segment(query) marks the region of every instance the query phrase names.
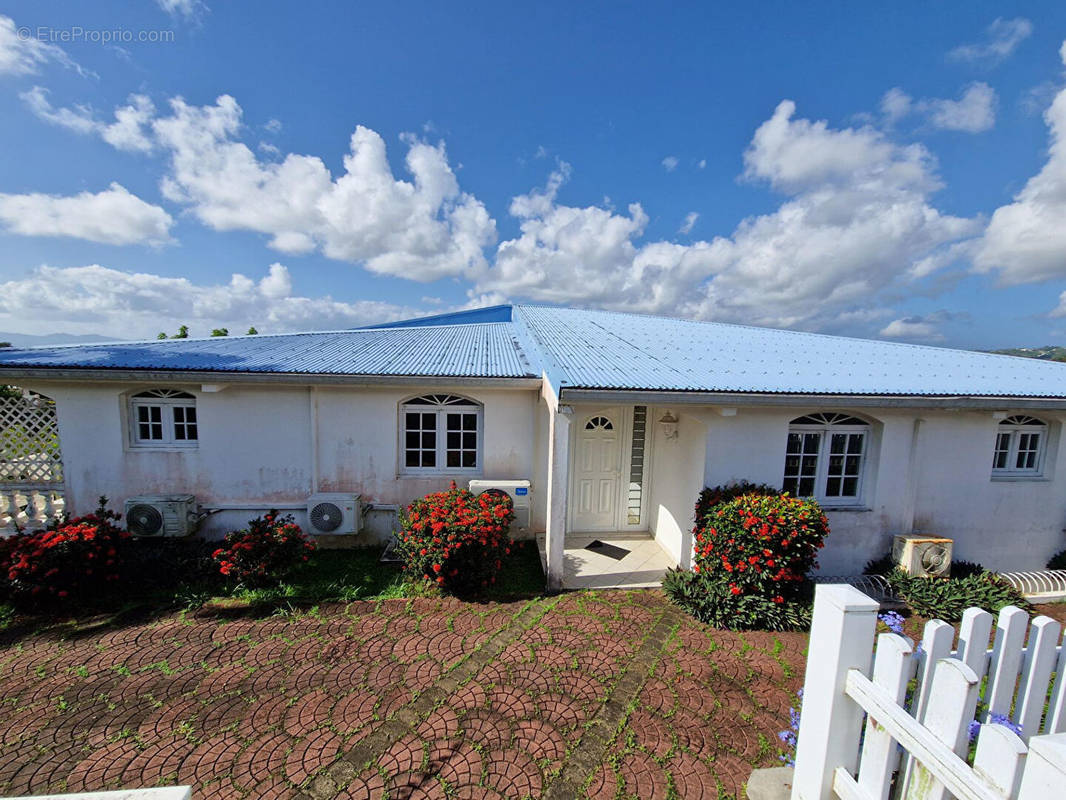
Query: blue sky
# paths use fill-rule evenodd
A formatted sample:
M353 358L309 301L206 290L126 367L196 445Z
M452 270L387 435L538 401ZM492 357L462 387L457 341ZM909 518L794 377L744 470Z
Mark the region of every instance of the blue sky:
M1066 341L1066 67L1066 10L1061 3L1026 3L1014 17L993 3L801 4L677 4L668 10L635 3L446 4L231 3L180 0L79 4L36 1L0 3L0 293L0 330L37 334L61 331L136 338L185 323L201 335L217 325L273 331L350 327L391 318L511 300L586 306L968 347L1032 345Z

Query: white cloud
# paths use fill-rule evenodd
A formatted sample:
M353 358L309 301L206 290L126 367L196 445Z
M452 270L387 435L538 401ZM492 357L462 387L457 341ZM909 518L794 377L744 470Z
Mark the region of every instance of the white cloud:
M349 154L344 159L345 173L334 178L319 157L283 153L274 145L264 142L258 147L268 160L262 160L238 138L242 128L242 109L232 97L221 96L214 106L191 106L178 97L171 101L171 116L158 116L149 98L134 94L126 107L116 109L114 123L99 122L90 107L53 108L44 90L36 87L22 96L37 116L80 133L99 135L118 149L147 151L157 147L169 155L169 171L160 184L165 197L188 207L201 222L217 230L253 230L270 236L269 245L282 253L299 254L319 250L329 258L361 263L370 271L424 281L476 273L487 268L483 250L496 242L495 223L479 200L461 191L442 144L436 147L411 136L404 137L407 167L413 181L396 180L387 159L385 143L377 133L360 125L351 137Z
M1027 19L1019 17L1010 20L998 18L987 27L985 41L963 45L955 48L948 53L948 57L953 60L993 65L1009 57L1020 44L1032 34L1033 24Z
M1011 203L999 208L994 212L974 259L975 268L981 272L997 270L1001 281L1006 284L1018 284L1066 276L1066 89L1061 89L1043 116L1050 132L1049 158L1038 174L1030 178ZM1066 43L1061 54L1066 64Z
M995 92L987 83L977 82L967 87L961 98L957 100L939 99L924 101L920 107L928 113L931 124L939 129L976 133L988 130L994 126L997 97Z
M698 212L693 211L687 214L681 224L678 232L685 235L689 234L692 230L700 216Z
M173 17L179 17L193 21L198 20L201 14L209 9L201 0L156 0L158 6Z
M160 245L170 241L169 230L173 223L171 216L160 207L143 201L117 183L112 183L109 189L96 193L85 192L72 196L57 196L38 193L26 194L0 194L0 220L7 232L29 236L53 236L77 238L100 243L118 245L141 244Z
M675 171L679 163L679 159L675 156L669 155L662 159L662 166L669 172Z
M339 302L327 295L316 297L293 295L288 269L276 262L259 281L234 273L227 284L199 285L188 280L144 273L129 273L97 265L62 268L42 265L24 278L0 283L0 321L5 328L28 333L54 332L57 318L73 333L95 333L125 338L152 338L161 330L172 332L181 324L189 325L193 336L206 336L215 327L226 327L235 334L253 325L262 333L349 328L414 315L416 310L378 301ZM27 316L27 308L34 308L36 313Z
M951 312L944 309L923 315L915 315L899 318L890 322L879 331L879 335L886 337L928 342L934 342L943 341L945 337L939 328L942 324L956 320L969 320L969 315L964 312Z
M893 123L911 113L913 104L912 98L899 87L894 87L885 92L880 103L881 112L889 123Z
M95 74L84 69L70 58L64 50L55 44L37 38L33 29L27 26L17 26L11 17L0 14L0 75L18 75L35 74L47 63L53 62L75 70L83 76L90 76Z
M698 161L697 166L701 170L705 168L707 164L707 160L706 159L702 159Z
M499 244L490 259L485 252L496 243L496 225L481 202L462 191L442 145L432 145L410 135L403 137L409 181L394 177L381 136L364 126L355 129L341 175L333 176L318 156L279 153L265 159L242 141L242 109L232 97L222 96L213 104L195 107L176 97L168 114L137 123L153 148L168 155L163 195L214 230L250 230L265 234L274 250L295 254L319 251L328 257L358 263L375 272L424 281L452 276L468 281L470 301L500 296L771 325L826 329L841 320L885 323L879 315L915 282L936 280L968 253L982 221L941 214L930 200L940 186L934 158L921 144L899 145L871 126L830 127L827 122L795 118L795 104L785 100L755 132L744 157L744 179L767 184L785 197L775 212L742 220L730 236L688 243L643 240L649 217L638 202L616 210L606 197L602 206L571 207L558 200L571 168L560 161L544 186L513 198L508 212L519 221L520 235ZM680 233L692 233L696 219L684 221ZM73 121L94 117L73 110Z
M136 152L149 152L153 147L148 126L155 112L153 102L145 95L131 95L126 106L117 107L114 112L114 121L109 123L98 121L90 107L82 105L58 108L53 107L48 99L46 89L37 86L19 95L36 116L44 121L67 128L77 133L98 135L118 150Z
M267 131L272 134L278 134L282 129L282 125L281 121L275 118L271 118L263 127Z
M939 332L936 325L919 317L908 317L894 320L879 331L880 336L891 338L913 339L931 341L938 341L944 338Z
M880 295L898 290L916 278L910 271L936 255L939 268L951 262L941 255L980 231L980 222L941 214L929 201L939 186L932 157L921 145L897 146L871 127L832 129L825 123L794 118L795 104L785 100L756 132L745 155L746 179L766 182L788 196L776 212L743 220L731 236L684 245L666 241L640 242L648 219L640 204L630 204L627 215L596 207L576 208L559 204L557 195L567 176L565 165L552 174L546 187L515 198L510 212L521 220L521 236L499 244L495 265L470 293L498 292L514 297L768 325L820 328L844 318L869 320L879 316Z
M434 146L410 136L403 138L407 146L406 165L413 181L396 180L387 159L384 140L375 132L359 125L352 136L343 174L334 178L319 157L289 154L279 162L262 162L239 138L242 110L233 97L221 96L214 106L192 107L179 98L171 101L172 116L156 118L151 125L158 144L170 154L170 170L162 185L165 197L187 206L203 223L217 230L251 230L270 235L270 246L284 253L304 253L319 249L330 258L362 263L371 271L425 281L476 272L486 268L483 249L496 241L495 223L479 200L460 190L442 145Z
M922 114L933 128L971 133L983 132L994 126L998 99L995 90L985 82L976 82L968 85L958 100L929 98L916 101L898 86L886 91L880 102L880 109L885 127L890 128L904 118L912 114Z

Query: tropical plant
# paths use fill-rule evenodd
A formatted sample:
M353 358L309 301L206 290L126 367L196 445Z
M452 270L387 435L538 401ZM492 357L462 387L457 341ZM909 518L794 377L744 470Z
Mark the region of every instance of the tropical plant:
M479 591L495 583L504 558L510 554L511 542L508 531L514 515L511 499L504 493L487 492L477 496L452 482L450 490L430 494L413 502L401 515L398 552L403 561L405 574L411 579L427 581L447 591L459 594Z
M279 516L277 510L271 510L265 515L249 521L247 528L228 533L221 546L211 553L220 573L230 581L249 588L276 586L296 568L307 561L316 546L294 522L292 515Z

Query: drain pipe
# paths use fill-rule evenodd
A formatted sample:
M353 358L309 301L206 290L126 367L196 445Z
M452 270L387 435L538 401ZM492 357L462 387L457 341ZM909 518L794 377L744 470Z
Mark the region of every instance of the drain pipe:
M913 420L913 426L908 461L906 493L902 518L901 531L909 534L914 532L916 513L917 494L919 482L919 449L920 431L924 421L920 417Z
M317 494L319 490L319 420L318 387L313 385L309 387L310 442L311 478L311 494Z

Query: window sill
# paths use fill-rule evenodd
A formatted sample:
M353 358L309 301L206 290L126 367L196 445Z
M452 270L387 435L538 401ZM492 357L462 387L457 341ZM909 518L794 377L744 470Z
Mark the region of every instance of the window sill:
M1050 482L1052 478L1042 475L992 475L990 479L993 482Z
M154 446L146 445L131 445L127 448L127 452L195 452L199 450L198 446L189 446L167 445Z
M480 469L462 472L458 471L440 472L412 473L400 473L396 475L397 480L405 480L446 479L451 478L457 481L461 479L468 480L483 477L483 473Z
M867 512L873 512L872 508L866 506L856 505L843 505L831 506L819 503L825 513L844 513Z

